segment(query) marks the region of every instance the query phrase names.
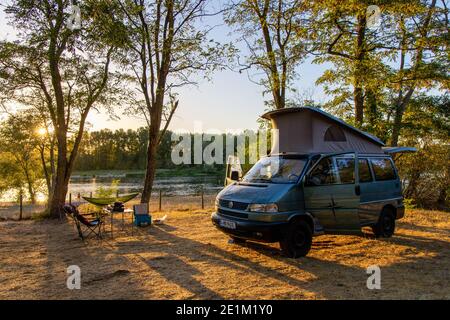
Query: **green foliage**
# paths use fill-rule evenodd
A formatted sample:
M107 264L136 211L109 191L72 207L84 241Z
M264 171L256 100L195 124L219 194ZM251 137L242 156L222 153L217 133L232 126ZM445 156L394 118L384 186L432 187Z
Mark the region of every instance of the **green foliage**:
M381 8L381 27L370 27L366 18L367 2L348 0L330 0L325 2L317 1L311 3L312 16L309 35L305 41L312 43L312 49L315 53L314 64L330 63L331 67L318 78L317 83L323 85L325 93L332 97L324 107L351 123L355 124L387 141L391 139L391 135L401 127L402 114L412 94L422 89L437 88L444 90L449 84L448 33L448 8L437 5L435 1L411 1L405 2L393 1L373 2ZM355 118L358 103L364 116L359 124Z
M136 130L129 130L125 131L121 129L114 131L106 129L99 131L89 132L85 135L80 149L80 153L75 166L75 171L116 170L145 170L147 157L146 154L146 147L148 143L148 131L144 128L139 128ZM225 167L223 164L201 165L194 164L194 159L192 154L191 164L187 164L175 165L171 159L172 147L179 142L171 141L172 132L166 131L159 146L157 156L157 168L159 169L171 169L171 173L166 173L162 170L157 173L161 176L168 175L172 176L198 174L216 174L223 171ZM244 164L245 169L252 167L249 163L249 149L255 150L259 145L253 141L251 143L247 137L245 154L246 160ZM222 154L226 155L226 143L227 135L222 134ZM192 151L194 148L194 141L196 138L201 139L197 134L191 134ZM239 134L232 135L235 147L237 146ZM202 150L212 142L208 141L203 141ZM270 150L270 133L267 139L267 150ZM250 130L249 135L254 134ZM239 151L234 148L233 152Z
M306 57L306 52L305 44L298 38L304 38L306 30L300 22L306 15L306 2L295 0L268 0L264 1L244 0L232 5L232 9L228 10L224 20L233 28L235 33L239 35L238 41L242 43L247 48L239 52L237 61L239 72L247 71L252 81L259 84L264 88L263 95L270 95L264 102L269 109L278 109L286 107L290 102L292 94L295 90L292 82L298 78L297 67ZM243 55L245 56L244 61L238 58ZM250 73L251 69L256 70L254 74Z
M113 179L110 186L108 187L99 186L96 190L95 193L95 197L104 198L106 198L115 197L117 193L120 180L118 179Z
M41 167L40 156L38 149L41 142L38 132L40 122L36 119L36 115L32 112L22 111L23 112L11 115L4 121L0 125L0 144L2 147L0 150L0 193L11 189L15 189L18 197L19 193L26 191L26 195L32 202L36 202L36 194L43 185L43 177L42 170L38 169Z
M94 170L145 170L147 161L148 130L144 128L139 128L136 130L124 130L120 129L115 131L104 129L100 131L88 132L84 135L80 149L80 153L74 168L79 171ZM157 166L161 168L169 168L172 166L171 157L171 149L173 145L171 141L171 132L168 131L162 138L157 155Z
M417 208L417 204L416 206L414 199L404 198L403 203L406 209L408 210L412 209L416 209Z
M22 114L13 114L0 125L0 193L12 188L25 193L32 199L45 179L48 191L63 192L73 168L80 170L153 170L153 160L159 169L173 170L174 174L196 174L220 172L225 165L203 165L199 171L194 164L175 166L171 160L171 150L174 144L166 130L179 103L178 87L194 84L201 77L209 78L212 72L225 69L233 56L245 56L244 60L237 59L239 71L258 70L252 79L264 87L264 94L271 94L264 107L268 109L314 104L311 99L294 100L300 63L311 56L316 64L326 64L330 67L316 80L330 98L322 107L349 122L377 136L387 143L417 146L418 154L402 156L397 162L404 183L407 202L419 206L448 208L450 181L450 107L448 93L450 82L448 7L445 2L436 0L384 1L335 0L319 1L244 0L232 4L225 12L225 22L234 28L233 40L242 42L246 49L238 53L232 43L221 44L210 38L210 28L200 23L201 18L210 15L207 1L143 1L89 0L79 1L83 14L83 29L71 31L66 25L68 1L33 1L13 0L5 9L11 23L18 31L18 39L14 42L0 41L0 105L11 103L28 107ZM148 129L105 131L83 133L90 110L104 107L112 117L116 117L115 106L126 105L127 113L146 119ZM382 13L381 28L373 28L368 25L366 11L369 4L378 4ZM46 142L35 133L38 126L49 128L51 122L56 134ZM110 195L116 186L98 191ZM65 195L59 194L54 198L62 202ZM115 64L114 72L109 70L110 62ZM52 181L60 185L52 189ZM260 122L262 127L268 127L268 123ZM255 149L254 142L246 145ZM56 161L60 170L55 172Z
M436 97L422 95L413 99L405 113L404 125L400 142L405 145L418 147L419 152L413 154L404 155L396 161L404 187L404 194L406 198L411 198L417 206L431 208L450 209L450 105L448 95Z

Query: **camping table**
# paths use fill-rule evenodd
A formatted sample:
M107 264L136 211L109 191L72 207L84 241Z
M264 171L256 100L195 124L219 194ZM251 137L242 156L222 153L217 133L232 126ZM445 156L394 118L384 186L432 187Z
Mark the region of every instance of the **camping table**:
M131 209L126 209L123 211L122 212L118 211L109 210L105 208L104 207L104 211L110 214L111 237L112 239L113 237L113 215L116 214L121 213L122 215L122 231L125 223L124 220L124 214L127 213L131 213L134 211Z

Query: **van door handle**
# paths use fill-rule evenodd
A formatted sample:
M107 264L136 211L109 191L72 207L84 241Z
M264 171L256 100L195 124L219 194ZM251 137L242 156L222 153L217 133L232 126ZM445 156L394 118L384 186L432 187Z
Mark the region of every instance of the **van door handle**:
M358 197L359 196L361 192L360 187L358 184L356 187L355 185L355 193Z

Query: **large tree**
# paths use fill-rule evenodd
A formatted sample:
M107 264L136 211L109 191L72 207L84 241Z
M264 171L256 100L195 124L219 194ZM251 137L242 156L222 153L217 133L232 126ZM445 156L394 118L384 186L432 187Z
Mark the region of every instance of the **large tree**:
M129 79L132 86L136 83L136 90L133 95L132 114L143 117L147 121L148 131L147 165L143 191L141 201L146 204L150 199L156 168L157 151L163 137L178 106L177 89L182 86L194 84L198 78L198 74L205 75L223 65L229 53L229 47L218 43L208 38L211 27L199 28L200 20L217 13L208 10L208 2L204 0L158 0L154 1L142 0L129 1L117 0L115 4L121 17L122 30L126 33L127 39L121 48L122 55L120 62L129 74ZM118 23L118 19L112 23Z
M5 9L12 25L19 30L19 38L13 43L2 43L0 48L3 64L0 74L3 87L9 90L6 94L21 103L34 105L33 99L43 98L45 102L45 110L49 115L56 139L57 151L56 170L49 201L49 211L51 216L55 217L59 216L67 194L69 181L85 128L86 120L90 110L107 101L105 93L110 75L109 69L114 46L101 41L90 14L86 14L86 10L91 10L96 1L82 1L80 5L84 13L81 28L73 28L68 22L71 17L68 9L72 1L61 0L27 1L15 0Z
M334 98L326 105L333 107L334 111L342 115L351 111L351 118L357 126L363 127L379 135L386 141L390 140L392 145L397 145L402 124L403 113L414 94L424 88L436 87L440 84L444 87L448 80L448 54L445 54L448 46L448 33L445 2L438 8L436 0L418 0L406 2L386 1L378 3L381 11L381 22L379 27L368 24L367 18L369 2L363 2L354 0L336 1L318 1L311 5L314 15L309 26L309 41L314 43L312 52L316 55L315 63L331 62L333 67L325 72L318 80L318 84L324 84L326 92Z
M304 38L304 29L302 25L304 16L305 2L297 0L243 0L236 3L232 2L226 20L240 35L240 41L245 42L244 60L239 59L240 71L255 69L264 72L264 77L258 75L256 80L251 79L262 85L266 92L271 92L272 100L267 102L271 108L280 109L286 107L288 100L288 91L292 82L296 77L296 68L306 57L305 44L298 40Z
M402 125L403 115L415 92L433 87L449 90L449 82L448 31L448 9L444 0L442 6L438 6L438 0L427 0L423 1L415 1L414 5L410 4L404 6L402 11L398 13L397 24L394 33L398 40L396 47L386 49L395 50L399 67L393 69L390 86L394 89L395 95L393 103L394 109L394 118L390 143L394 146L398 145Z
M334 111L343 116L351 115L350 120L360 127L369 121L373 127L377 112L376 107L376 99L379 88L379 82L381 75L387 71L381 60L386 57L387 53L382 51L381 47L387 40L385 35L380 28L373 28L367 18L367 12L368 4L362 1L348 0L342 1L332 0L330 1L318 1L311 4L313 14L308 25L308 40L311 44L310 49L315 58L312 62L320 64L326 62L331 63L333 67L329 69L317 80L317 84L324 84L325 92L334 98L327 104L334 109Z

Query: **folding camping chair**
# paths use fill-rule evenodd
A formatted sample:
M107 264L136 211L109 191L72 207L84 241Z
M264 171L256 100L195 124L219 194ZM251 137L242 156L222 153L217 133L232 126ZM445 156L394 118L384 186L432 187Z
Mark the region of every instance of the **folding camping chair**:
M151 215L149 214L149 210L147 202L142 204L134 205L133 208L133 216L134 222L133 220L133 225L138 226L144 226L151 225Z
M94 234L98 239L102 239L101 229L103 225L103 220L99 217L90 220L85 217L89 215L94 216L94 214L90 214L84 215L80 214L78 210L75 206L71 205L64 205L63 209L67 216L71 217L74 221L80 238L83 240L89 236L90 234ZM86 235L83 233L87 231ZM84 232L83 232L83 228L84 228Z

